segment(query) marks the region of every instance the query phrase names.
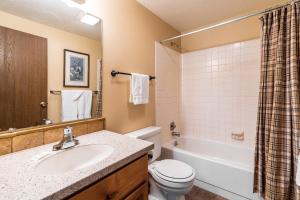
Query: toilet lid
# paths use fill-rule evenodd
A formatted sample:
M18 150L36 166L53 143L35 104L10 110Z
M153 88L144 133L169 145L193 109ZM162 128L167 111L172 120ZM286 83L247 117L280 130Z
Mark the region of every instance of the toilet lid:
M162 178L167 178L177 180L184 180L189 179L194 177L195 173L193 169L188 165L180 161L176 160L167 159L156 163L155 166L154 170L158 173L155 173Z

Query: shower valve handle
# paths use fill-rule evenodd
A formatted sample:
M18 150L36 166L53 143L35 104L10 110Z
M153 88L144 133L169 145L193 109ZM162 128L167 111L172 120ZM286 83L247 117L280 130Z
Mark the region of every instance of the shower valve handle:
M170 131L174 131L176 127L176 125L174 121L170 123Z

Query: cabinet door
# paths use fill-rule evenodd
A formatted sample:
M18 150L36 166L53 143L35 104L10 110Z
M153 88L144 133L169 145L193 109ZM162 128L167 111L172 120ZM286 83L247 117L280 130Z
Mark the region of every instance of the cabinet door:
M133 192L127 197L126 196L125 200L148 200L148 183L146 182L143 184Z
M73 200L122 200L126 199L139 200L147 200L148 186L148 159L147 155L146 155L129 164L121 169L98 182L86 189L68 199Z
M115 175L111 175L88 189L83 191L75 196L69 199L72 200L110 200L115 199L116 194L117 196L118 190Z

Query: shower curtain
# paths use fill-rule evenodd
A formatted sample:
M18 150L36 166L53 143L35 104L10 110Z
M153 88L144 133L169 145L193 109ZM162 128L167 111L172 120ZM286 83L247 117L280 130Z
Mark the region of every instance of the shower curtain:
M267 200L300 200L300 190L295 181L297 167L298 145L300 134L300 93L299 89L300 55L300 4L296 2L291 3L291 4L265 14L261 17L262 27L262 49L260 90L257 125L257 133L255 159L254 190Z

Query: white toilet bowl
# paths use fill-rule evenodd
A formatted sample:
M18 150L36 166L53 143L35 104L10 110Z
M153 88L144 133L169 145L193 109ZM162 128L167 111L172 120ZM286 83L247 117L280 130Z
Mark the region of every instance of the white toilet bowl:
M149 165L148 169L150 174L149 181L150 179L150 192L149 199L152 200L185 200L184 195L188 193L192 187L195 177L195 171L188 165L180 161L167 159L161 161L157 161Z
M149 157L149 164L148 168L150 176L149 178L150 186L150 191L149 200L185 200L184 195L192 188L195 177L195 172L193 168L186 164L180 161L168 159L159 161L155 161L161 156L161 140L160 142L161 127L149 127L128 133L127 136L148 141L154 143L154 149L150 151L151 157Z

